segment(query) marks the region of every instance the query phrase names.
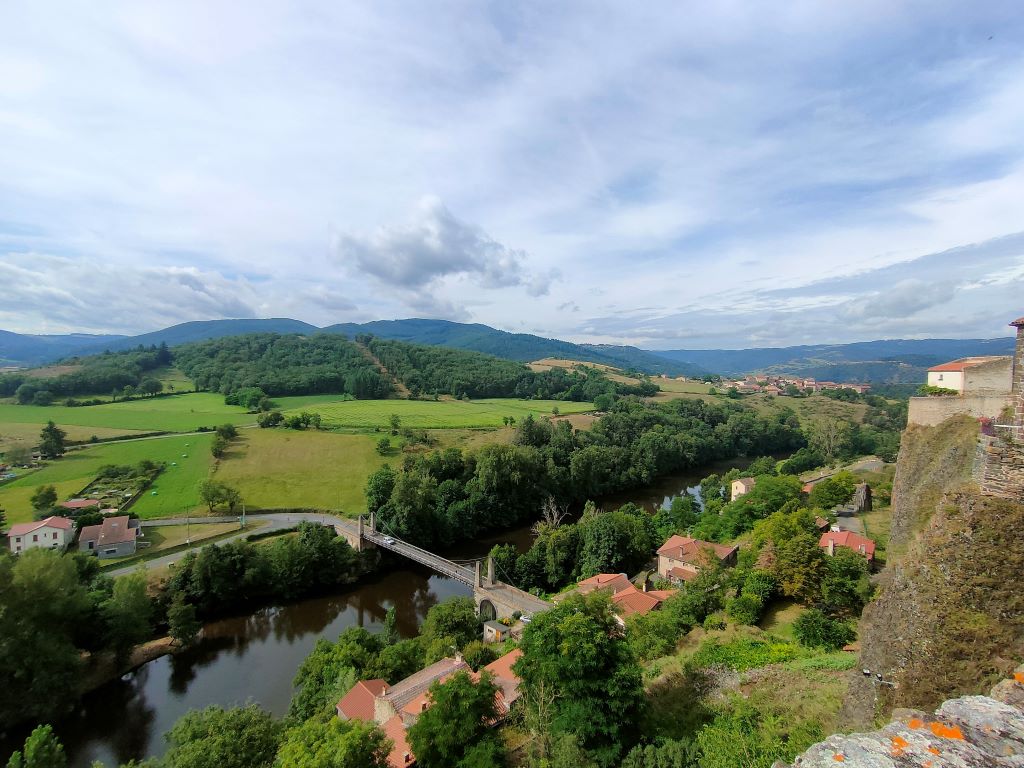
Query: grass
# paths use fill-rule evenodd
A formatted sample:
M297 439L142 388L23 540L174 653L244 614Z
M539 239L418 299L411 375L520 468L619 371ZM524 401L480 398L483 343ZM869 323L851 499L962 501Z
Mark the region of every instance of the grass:
M394 450L384 458L376 452L377 436L326 432L258 429L245 431L218 466L215 477L237 488L250 508L313 508L340 509L349 515L365 511L364 489L367 477L384 463L395 465L400 462L400 454Z
M768 608L758 625L764 631L785 640L795 642L796 638L793 632L793 623L805 611L804 607L790 600L781 599L773 602Z
M20 445L28 447L35 447L38 443L42 424L36 423L0 423L0 454L11 448ZM93 436L100 438L118 437L144 433L144 430L136 430L99 427L90 427L63 425L69 441L82 443L87 442Z
M553 407L563 414L579 413L594 409L594 404L545 400L485 399L472 401L445 400L437 401L395 400L367 400L339 401L308 408L321 414L325 425L366 429L386 427L390 414L398 414L403 427L423 429L476 428L501 427L503 417L510 416L520 421L528 415L551 415Z
M93 478L100 467L107 464L134 464L143 459L166 462L169 466L131 509L144 518L166 516L179 513L198 505L197 483L206 477L212 460L209 450L211 435L205 434L106 444L75 450L35 471L0 487L0 507L6 510L9 524L32 520L32 510L29 499L36 488L42 485L54 485L60 500L68 498L84 488Z
M200 392L72 408L58 405L46 406L19 405L10 403L0 404L0 434L11 424L28 424L41 426L51 419L63 428L67 425L78 427L102 427L121 430L191 432L200 427L211 427L228 422L240 425L254 424L257 417L241 407L226 405L223 396L216 393ZM275 398L278 407L284 410L301 409L338 399L336 395L313 395L307 396Z

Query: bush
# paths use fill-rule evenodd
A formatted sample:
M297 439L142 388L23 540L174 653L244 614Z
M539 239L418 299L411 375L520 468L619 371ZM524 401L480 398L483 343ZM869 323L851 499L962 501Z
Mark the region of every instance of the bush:
M279 411L273 411L262 413L257 417L257 423L260 428L269 428L279 426L284 420L284 415Z
M747 625L753 625L760 619L764 606L763 602L755 595L747 594L742 594L729 600L726 607L726 614L737 623Z
M741 637L724 644L712 639L704 642L692 658L693 664L699 667L724 666L740 671L792 660L798 657L802 652L794 644L772 638L765 640Z
M849 625L829 617L819 610L815 609L808 609L793 623L794 635L802 646L814 648L823 648L830 651L838 650L855 639L856 633Z

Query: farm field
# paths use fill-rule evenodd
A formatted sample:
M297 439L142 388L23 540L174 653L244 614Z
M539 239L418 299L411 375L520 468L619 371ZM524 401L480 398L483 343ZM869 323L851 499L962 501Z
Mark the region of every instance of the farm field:
M237 488L250 509L289 508L302 507L340 509L346 514L356 514L365 511L364 487L367 477L385 463L396 465L401 462L401 453L394 449L387 457L376 453L377 436L326 432L258 429L245 431L220 463L213 477Z
M124 430L189 432L203 426L212 427L229 422L241 425L256 423L256 415L247 413L244 407L225 405L223 394L200 392L80 407L19 405L11 403L0 403L0 435L9 425L20 424L42 425L51 419L63 428L67 426ZM337 400L337 394L274 398L275 402L280 410L303 409L315 405Z
M307 409L321 414L325 425L369 429L387 427L390 414L398 414L402 427L422 429L471 428L503 427L502 417L510 416L519 421L527 415L550 415L556 406L561 414L581 413L593 409L593 404L547 400L484 399L472 401L445 400L439 401L392 400L342 401L318 405Z
M100 445L69 452L62 458L0 487L0 508L5 508L9 524L32 520L32 510L29 499L36 488L43 485L55 485L59 500L65 500L84 488L94 477L99 467L109 464L134 464L144 459L167 462L168 467L131 509L143 518L173 515L198 506L197 484L207 476L212 460L209 450L212 435L204 434Z
M39 441L39 435L42 424L30 423L0 423L0 453L4 452L13 447L18 446L34 447ZM87 442L93 436L100 438L127 436L135 434L145 434L142 430L121 429L102 427L85 427L69 425L61 426L67 434L68 440L75 442Z

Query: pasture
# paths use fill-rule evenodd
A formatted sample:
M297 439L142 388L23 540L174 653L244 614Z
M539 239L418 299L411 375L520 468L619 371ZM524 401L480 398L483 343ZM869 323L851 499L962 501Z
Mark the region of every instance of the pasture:
M387 428L391 413L398 415L402 426L417 429L485 428L503 427L503 417L513 417L518 422L528 415L549 416L556 407L561 414L580 413L594 409L593 403L585 403L543 400L484 399L471 401L446 400L434 401L402 400L355 400L321 404L306 409L320 413L325 425L362 429Z
M364 489L367 477L385 463L398 465L402 455L395 449L387 456L380 456L375 449L380 436L309 431L255 429L244 432L217 467L214 477L238 489L250 509L291 508L307 507L342 510L346 514L357 514L365 511Z
M104 428L116 430L191 432L200 427L211 427L230 422L238 425L255 424L256 416L247 412L243 407L224 404L224 395L207 392L193 393L106 403L100 405L69 408L61 405L39 406L0 403L0 435L9 425L24 424L41 426L51 419L61 427ZM336 400L338 395L313 395L305 396L273 398L280 410L307 409L311 406Z
M4 453L9 449L16 446L35 447L39 441L42 424L32 423L0 423L0 453ZM91 437L104 438L128 436L135 434L145 434L139 430L118 429L103 427L85 427L69 425L61 425L67 434L67 440L75 442L88 442Z
M54 485L60 501L72 497L92 480L100 467L109 464L134 464L144 459L167 463L167 468L131 509L144 518L175 515L199 505L197 484L208 475L212 459L209 449L212 434L180 436L98 445L71 451L63 457L0 487L0 508L5 508L9 524L32 520L32 510L29 499L38 486Z

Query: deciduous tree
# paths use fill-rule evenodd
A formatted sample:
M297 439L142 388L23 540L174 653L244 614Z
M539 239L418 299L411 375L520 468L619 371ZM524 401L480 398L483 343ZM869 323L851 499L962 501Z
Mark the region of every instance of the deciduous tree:
M275 768L387 768L391 743L376 725L358 720L343 721L331 715L326 719L312 718L287 731L278 750Z
M465 671L457 673L444 682L435 682L429 689L430 706L407 731L408 740L418 764L424 768L474 768L488 764L479 762L485 753L492 758L501 754L497 735L490 727L497 716L495 697L498 689L487 672L482 673L476 684ZM481 746L484 741L490 745Z
M66 432L57 427L55 423L51 419L44 427L41 432L40 452L43 457L54 458L64 455L65 445Z
M216 706L188 713L178 720L167 734L168 750L163 760L164 768L270 768L277 752L282 732L281 725L256 705L226 709Z

